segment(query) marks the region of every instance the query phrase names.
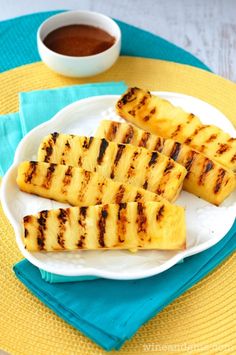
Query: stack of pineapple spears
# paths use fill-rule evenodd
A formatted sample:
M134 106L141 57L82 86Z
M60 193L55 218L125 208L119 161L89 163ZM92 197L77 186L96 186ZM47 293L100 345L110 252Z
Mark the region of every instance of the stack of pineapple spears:
M116 108L119 115L133 124L108 121L102 121L96 133L96 137L84 137L54 133L44 138L39 148L37 162L24 162L19 166L17 182L21 190L58 201L68 203L75 207L41 212L24 218L24 243L27 250L34 251L72 250L83 249L164 249L169 250L186 248L186 234L184 208L172 204L178 196L183 185L184 189L216 205L220 204L235 188L236 142L217 127L203 126L197 117L171 105L171 104L140 89L132 88L118 101ZM199 140L194 138L200 134Z

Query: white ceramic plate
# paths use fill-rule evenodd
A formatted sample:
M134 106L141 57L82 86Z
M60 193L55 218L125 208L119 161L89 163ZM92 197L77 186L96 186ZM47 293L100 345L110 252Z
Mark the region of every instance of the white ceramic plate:
M21 237L22 230L21 221L23 216L35 213L41 210L69 206L22 192L16 186L17 165L23 160L36 160L37 150L40 142L44 136L52 132L71 133L81 135L93 135L101 119L108 118L115 120L122 120L115 114L114 106L119 96L108 96L91 97L74 103L66 107L55 115L51 120L37 127L26 135L17 148L13 165L2 180L2 202L4 210L14 228L17 243L24 257L28 259L31 263L49 272L68 276L91 275L114 279L137 279L155 275L171 267L183 258L200 252L212 246L222 239L231 227L234 221L236 213L236 191L218 208L186 192L182 191L177 203L186 208L187 230L187 251L140 251L134 254L127 251L86 251L64 252L29 252L25 250ZM185 95L167 92L157 92L158 95L169 100L174 104L182 107L186 110L199 116L203 122L217 125L235 137L235 130L225 116L212 106L198 99Z

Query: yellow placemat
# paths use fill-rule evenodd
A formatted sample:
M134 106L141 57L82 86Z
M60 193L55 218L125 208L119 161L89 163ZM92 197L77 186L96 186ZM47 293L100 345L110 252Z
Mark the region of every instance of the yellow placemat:
M124 355L153 354L232 354L236 353L236 318L235 314L236 300L235 292L236 286L236 253L211 274L179 298L140 329L133 339L127 342L118 353ZM18 92L55 87L79 83L115 80L124 80L130 85L141 86L153 90L177 91L198 97L214 105L227 115L236 126L236 106L235 102L236 84L202 70L173 63L141 58L121 57L115 66L105 73L88 80L68 79L55 74L48 70L41 62L20 67L4 73L0 75L0 113L4 114L18 110ZM106 353L79 332L68 325L47 308L28 292L24 286L15 278L11 269L13 264L22 258L15 242L13 230L0 208L0 347L13 354L36 355L101 355Z
M174 91L194 96L206 101L224 112L225 115L236 125L236 100L235 96L236 84L204 70L195 68L191 66L183 65L159 60L122 56L112 68L104 73L91 78L79 79L68 78L55 74L50 70L41 62L19 67L15 69L8 71L0 75L0 114L18 111L18 92L27 91L84 83L106 81L116 81L125 80L128 85L144 87L150 90Z

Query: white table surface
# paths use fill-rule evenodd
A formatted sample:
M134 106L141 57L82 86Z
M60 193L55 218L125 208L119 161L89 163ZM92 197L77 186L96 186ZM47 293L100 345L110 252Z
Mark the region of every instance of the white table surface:
M127 0L34 0L0 0L0 21L30 13L60 9L79 9L97 11L121 20L149 31L163 37L187 50L198 57L216 73L224 77L236 82L236 0ZM0 350L0 355L6 354Z
M236 82L236 0L127 0L17 0L0 0L0 21L6 19L29 13L59 9L80 9L98 11L126 22L147 30L161 36L182 47L189 51L198 57L216 73L221 75Z

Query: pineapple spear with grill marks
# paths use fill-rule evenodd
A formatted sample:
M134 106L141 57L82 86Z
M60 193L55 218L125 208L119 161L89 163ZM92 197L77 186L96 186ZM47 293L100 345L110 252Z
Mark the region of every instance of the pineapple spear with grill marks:
M166 138L172 138L182 143L184 143L203 153L210 158L218 162L227 168L236 172L236 138L232 137L219 128L213 125L203 125L199 118L192 113L188 113L179 107L173 106L170 102L152 94L149 92L135 87L128 90L117 103L116 107L117 111L120 116L141 128L154 134L158 134Z
M161 202L128 202L130 203L112 204L108 204L85 207L73 207L65 209L51 210L42 211L35 215L29 215L23 218L24 234L23 239L25 247L29 251L57 251L64 250L129 249L135 250L142 249L163 249L167 250L184 249L186 245L186 235L184 209L181 207L169 204L166 205Z
M85 170L81 168L57 164L52 164L43 162L27 161L21 163L18 168L17 183L19 187L22 191L61 202L70 204L74 206L87 206L99 204L110 203L140 202L149 201L163 201L163 205L170 204L160 196L149 191L132 185L119 182L106 178L98 173Z
M210 159L203 154L182 143L180 143L172 139L167 139L150 133L136 127L131 124L105 120L100 123L96 133L96 136L118 143L132 144L136 146L144 147L152 151L158 151L168 156L182 165L187 169L188 173L185 178L183 186L185 190L194 194L197 196L202 198L213 204L218 205L223 202L225 198L233 192L236 186L236 179L234 173L217 162Z
M72 135L54 133L45 137L40 145L38 153L38 160L44 162L62 164L79 167L92 172L96 172L106 177L124 183L128 183L145 189L153 192L161 196L171 202L177 198L182 186L184 178L187 172L185 168L171 159L160 153L148 151L147 149L127 144L118 144L113 142L109 142L105 139L90 137L83 137Z

